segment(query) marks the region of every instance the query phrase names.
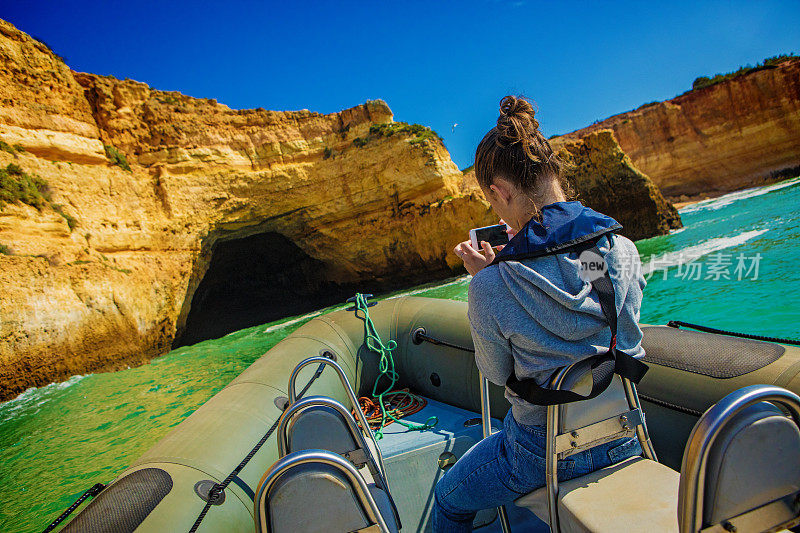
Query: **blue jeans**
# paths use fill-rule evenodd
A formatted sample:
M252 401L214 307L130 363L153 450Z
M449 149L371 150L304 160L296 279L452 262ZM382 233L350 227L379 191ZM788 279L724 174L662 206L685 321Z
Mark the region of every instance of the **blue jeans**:
M504 429L479 442L464 454L441 478L434 489L435 503L431 520L433 531L443 533L472 531L472 523L478 510L490 508L509 503L521 496L545 485L545 426L528 426L517 423L510 409L504 420ZM612 441L578 453L558 462L557 473L560 481L578 477L622 460L643 453L636 438L624 438Z

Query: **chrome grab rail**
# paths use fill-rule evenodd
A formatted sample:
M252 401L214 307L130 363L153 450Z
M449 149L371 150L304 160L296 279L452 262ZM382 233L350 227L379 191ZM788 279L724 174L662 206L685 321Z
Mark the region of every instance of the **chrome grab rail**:
M642 424L636 426L635 431L643 451L644 457L651 460L658 462L657 456L649 435L649 432L646 425L646 416L644 410L642 409L638 394L634 385L629 379L619 376L622 380L628 405L631 410L635 409L639 411L642 422Z
M314 356L302 361L295 367L290 376L288 386L288 392L290 405L296 401L296 393L295 386L300 370L306 366L317 363L331 366L338 376L348 397L362 429L369 437L373 443L378 457L378 462L382 475L386 479L386 471L383 458L374 435L361 408L354 391L344 371L339 364L330 358L319 356Z
M680 533L696 533L702 529L702 517L704 501L706 472L709 453L717 437L728 421L744 409L757 403L765 401L784 407L789 413L795 424L800 426L800 396L783 388L771 385L751 385L730 393L706 411L692 430L685 451L681 467L680 492L684 495L683 504L679 511Z
M545 477L550 527L552 532L561 532L558 505L558 487L557 466L558 458L556 446L556 440L560 431L561 405L548 405L546 419L546 446ZM651 442L646 426L645 417L634 384L626 378L619 376L622 381L627 402L630 410L638 410L641 417L642 423L636 427L636 435L642 448L644 457L657 462L656 454ZM571 369L583 361L579 361L567 367L563 367L556 372L550 382L550 388L557 391L562 387L564 380Z
M480 391L481 413L481 417L483 433L483 438L486 438L493 434L491 422L490 400L489 393L489 382L483 375L479 373L480 377ZM510 524L505 506L500 505L497 509L502 529L504 533L511 533Z
M256 528L259 533L269 532L267 509L265 500L270 488L288 470L294 466L304 464L319 463L331 466L337 469L346 476L355 490L361 504L366 512L368 519L379 526L381 531L388 533L389 529L374 499L370 493L365 481L354 466L337 454L323 450L302 450L288 455L280 459L265 473L259 484L255 500L255 520ZM260 509L264 509L264 513L260 513Z
M368 461L379 470L372 473L380 475L380 484L388 492L388 482L378 462L367 445L363 434L358 427L351 413L339 402L331 398L322 396L315 396L304 398L291 404L280 417L277 433L277 438L279 457L287 456L289 451L288 430L289 422L297 415L306 409L317 406L325 406L331 408L340 413L345 420L351 433L357 444L367 455ZM374 470L370 466L370 471Z

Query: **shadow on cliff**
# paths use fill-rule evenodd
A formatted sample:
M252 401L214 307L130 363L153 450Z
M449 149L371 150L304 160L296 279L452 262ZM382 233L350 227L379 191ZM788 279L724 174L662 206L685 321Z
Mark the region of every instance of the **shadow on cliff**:
M209 265L192 297L185 325L175 338L172 349L206 340L217 338L238 330L309 312L343 302L357 292L380 293L420 283L403 275L391 280L377 280L354 284L338 284L329 280L329 270L324 263L309 256L292 241L279 233L269 232L215 243ZM445 278L453 273L444 271L439 273L429 273L422 281Z
M223 336L240 329L274 321L284 317L301 314L342 301L348 297L349 288L327 281L325 265L307 255L291 240L277 233L262 233L243 238L220 242L215 245L209 266L192 298L189 313L182 334L176 337L173 348Z

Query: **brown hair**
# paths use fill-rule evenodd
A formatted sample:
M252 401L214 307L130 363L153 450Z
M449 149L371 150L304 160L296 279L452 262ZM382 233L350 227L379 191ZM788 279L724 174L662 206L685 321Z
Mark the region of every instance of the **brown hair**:
M500 102L500 114L496 126L487 133L477 147L475 158L475 170L478 183L484 188L491 186L495 177L501 177L511 182L529 194L535 194L540 178L546 175L551 175L557 178L568 197L570 188L561 177L562 164L547 140L539 130L539 123L534 117L535 111L531 102L523 96L505 96Z

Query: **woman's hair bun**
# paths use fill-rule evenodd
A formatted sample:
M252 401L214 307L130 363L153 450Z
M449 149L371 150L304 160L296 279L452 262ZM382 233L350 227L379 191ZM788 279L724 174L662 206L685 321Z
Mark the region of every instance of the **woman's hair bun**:
M500 115L497 121L497 129L500 134L501 142L507 146L521 141L528 152L526 145L533 141L538 131L539 124L535 117L535 110L533 104L526 97L508 95L500 100Z
M535 111L531 102L523 96L516 97L509 94L500 100L500 113L510 118L515 116L521 118L525 116L533 118Z

